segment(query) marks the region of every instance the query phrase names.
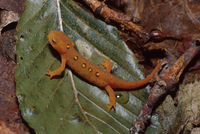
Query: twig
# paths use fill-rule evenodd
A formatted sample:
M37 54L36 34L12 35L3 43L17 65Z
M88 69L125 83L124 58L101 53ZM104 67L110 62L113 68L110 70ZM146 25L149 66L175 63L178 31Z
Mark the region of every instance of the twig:
M104 18L106 22L109 22L111 20L123 25L130 30L135 32L144 42L147 42L150 38L150 36L148 32L147 32L143 29L134 23L133 23L135 19L134 17L130 15L126 15L122 13L119 13L113 10L108 7L103 3L97 0L83 0L93 11L96 14L100 15Z
M188 123L189 119L186 119L180 127L177 133L175 134L180 134L183 130L187 123Z
M188 119L186 119L180 127L177 133L175 134L180 134L183 130L184 128L187 124L189 122L194 126L199 126L200 124L200 118L198 117L192 120Z
M181 56L173 65L165 70L164 69L163 75L158 76L158 81L152 89L148 98L145 104L141 110L139 115L135 121L134 120L133 126L130 130L131 134L139 133L143 133L145 129L145 124L150 120L151 116L152 109L154 106L156 102L158 102L159 99L166 96L166 94L170 91L175 91L176 84L178 83L179 79L180 76L185 68L193 58L200 50L200 47L195 45L197 44L192 42L191 40L191 46L186 53Z

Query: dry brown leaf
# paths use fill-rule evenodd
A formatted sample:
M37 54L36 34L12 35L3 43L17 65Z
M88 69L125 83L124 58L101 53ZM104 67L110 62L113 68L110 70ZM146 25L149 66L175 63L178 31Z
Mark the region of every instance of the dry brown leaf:
M5 123L0 121L0 133L3 134L15 134L17 133L12 131L8 128L7 128Z
M159 106L156 111L158 112L160 121L162 122L161 125L162 123L162 128L166 131L170 131L171 133L175 133L177 132L180 125L182 121L181 118L180 112L177 107L174 106L174 102L172 97L169 95L168 95L163 102L162 105Z
M14 75L16 63L8 57L6 53L0 48L0 89L0 100L3 100L1 101L0 102L0 120L6 123L6 126L10 129L18 134L27 134L27 131L25 131L26 127L22 124L22 120L20 115L17 101L16 96L14 79ZM4 132L3 129L2 131ZM1 134L1 130L0 133ZM2 134L4 134L3 132Z
M15 37L14 39L15 29L16 25L19 19L19 12L22 12L22 8L18 6L21 5L22 0L19 2L18 0L14 1L5 0L1 0L0 3L0 8L3 9L7 9L5 10L1 10L0 13L0 66L0 117L0 134L16 134L14 133L21 134L25 134L29 133L27 127L24 126L22 118L21 118L16 97L15 88L15 84L14 75L16 63L15 62ZM12 11L6 11L8 10L14 10Z
M1 15L0 20L1 18L0 23L1 21L0 26L0 35L1 37L1 33L2 29L8 25L13 22L18 22L19 18L19 14L12 11L8 11L4 10L1 12L0 11Z
M182 119L183 120L184 120L188 119L189 121L185 127L184 131L190 132L193 131L193 124L189 122L199 117L200 115L200 97L199 99L200 93L199 91L200 87L200 82L195 81L194 83L188 84L186 86L181 84L178 96L179 106L181 111Z
M0 0L0 9L12 10L13 11L21 14L24 8L25 7L21 5L25 5L24 4L26 0Z

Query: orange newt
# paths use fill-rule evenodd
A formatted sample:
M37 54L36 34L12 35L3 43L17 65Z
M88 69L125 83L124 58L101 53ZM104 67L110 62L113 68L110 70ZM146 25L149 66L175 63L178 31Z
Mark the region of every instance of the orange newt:
M82 77L88 81L94 84L99 87L103 87L108 92L110 100L110 103L107 103L107 105L110 105L108 112L112 107L115 109L116 98L113 89L117 88L124 89L131 89L135 88L140 87L148 83L152 78L160 67L163 62L166 59L164 59L160 62L149 76L142 80L136 81L128 81L122 80L118 78L110 73L111 71L112 65L110 61L110 58L109 60L103 59L105 63L101 63L106 69L106 71L100 68L83 57L74 49L74 43L70 41L68 37L61 31L51 31L48 36L48 39L53 48L57 50L60 54L62 63L61 62L61 67L52 72L49 70L47 70L48 72L44 74L51 76L49 77L52 77L58 74L63 71L64 71L65 67L65 63L66 64L74 71Z

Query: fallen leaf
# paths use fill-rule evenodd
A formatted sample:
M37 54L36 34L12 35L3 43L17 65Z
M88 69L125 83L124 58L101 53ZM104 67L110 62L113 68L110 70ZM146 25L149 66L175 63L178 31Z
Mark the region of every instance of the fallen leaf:
M24 130L27 129L22 122L21 115L20 117L20 112L18 106L16 94L15 89L14 75L16 63L12 60L10 58L5 52L1 47L0 50L0 93L0 126L3 128L0 131L1 134L4 134L4 131L8 131L10 133L8 134L12 133L7 130L10 129L18 134L27 134L28 132ZM4 128L4 124L6 124L6 128Z
M181 111L182 117L182 121L188 119L189 121L186 125L184 129L185 132L192 132L194 128L193 126L194 125L189 122L192 121L198 117L200 116L200 100L199 98L200 94L199 90L200 86L200 82L194 81L196 82L185 85L181 85L180 88L178 96L179 107Z
M24 6L23 6L26 0L1 0L0 3L0 9L4 9L8 11L13 11L17 13L21 14L24 8Z
M7 128L5 123L0 121L0 133L5 134L16 134L16 132L12 132L9 128Z
M4 10L1 12L1 18L0 23L1 21L0 26L0 35L1 37L1 32L3 28L7 26L9 24L14 22L18 22L19 18L19 14L12 11L8 11Z
M113 65L112 73L121 79L130 80L136 80L144 78L137 62L133 54L127 47L125 43L121 39L116 29L109 25L96 19L85 12L72 1L58 1L48 0L44 1L27 1L25 10L18 24L17 29L18 32L16 36L17 40L16 52L18 65L15 74L16 81L17 95L23 117L37 133L90 133L128 133L133 121L139 113L144 101L148 98L149 89L148 87L138 90L128 92L128 97L124 98L129 100L127 101L121 101L116 104L116 110L108 111L108 106L105 104L109 102L108 94L102 89L100 89L93 85L82 79L76 74L70 71L66 68L64 73L57 77L52 79L45 75L46 69L55 70L60 66L60 56L49 44L47 38L49 31L56 30L63 30L70 39L71 41L75 42L75 48L85 57L90 61L102 68L104 68L99 64L103 62L103 57L107 58L111 58ZM152 124L147 129L146 133L152 132L156 133L162 131L158 120L158 116L154 115L152 119Z

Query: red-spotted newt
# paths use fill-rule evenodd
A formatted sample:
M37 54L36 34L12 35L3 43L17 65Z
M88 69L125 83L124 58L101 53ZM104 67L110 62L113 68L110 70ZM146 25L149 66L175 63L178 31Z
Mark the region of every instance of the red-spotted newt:
M59 31L51 31L48 36L48 39L53 48L57 50L60 54L62 63L61 62L61 67L52 72L49 70L47 70L48 72L44 74L51 76L49 77L52 77L58 74L63 71L64 71L65 67L65 63L66 64L74 71L86 80L90 82L99 87L103 87L108 92L110 100L110 103L107 103L107 105L110 105L108 112L112 107L115 108L116 98L113 89L117 88L124 89L132 89L143 86L149 82L158 70L165 59L164 59L160 62L149 76L144 79L137 81L128 81L122 80L111 74L112 65L110 59L109 60L103 59L105 63L101 63L106 69L105 71L94 64L90 62L85 58L80 55L75 49L74 47L74 43L71 41L69 39L63 32Z

